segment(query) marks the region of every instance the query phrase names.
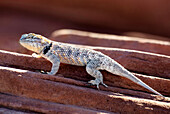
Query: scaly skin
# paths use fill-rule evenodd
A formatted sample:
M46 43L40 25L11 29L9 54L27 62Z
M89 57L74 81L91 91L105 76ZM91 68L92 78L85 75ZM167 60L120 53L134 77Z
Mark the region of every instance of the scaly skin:
M86 66L86 70L88 74L89 74L95 78L95 80L92 80L88 82L93 85L97 85L98 90L99 89L99 85L100 83L107 87L107 85L103 83L103 77L100 71L98 70L105 70L112 73L113 74L119 75L127 78L138 84L151 91L160 96L162 96L161 94L150 87L142 81L136 77L122 66L108 56L100 52L88 49L82 48L78 48L74 46L64 43L63 43L52 41L40 35L32 33L28 33L30 34L25 34L21 36L20 43L21 45L30 50L36 52L32 54L35 57L42 57L48 60L52 63L52 68L50 72L47 74L54 75L57 73L59 68L60 62L63 63L81 66Z

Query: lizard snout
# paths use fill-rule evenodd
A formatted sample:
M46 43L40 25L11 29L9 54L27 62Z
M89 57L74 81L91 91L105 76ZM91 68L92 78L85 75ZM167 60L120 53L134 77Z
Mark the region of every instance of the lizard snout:
M20 41L21 41L27 38L28 34L23 34L20 39Z

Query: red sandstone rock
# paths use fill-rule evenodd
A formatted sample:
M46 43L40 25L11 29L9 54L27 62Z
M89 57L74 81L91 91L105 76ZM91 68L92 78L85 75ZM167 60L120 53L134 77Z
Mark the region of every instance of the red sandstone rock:
M39 69L46 70L50 70L51 66L49 62L44 59L37 59L30 56L21 54L4 51L0 51L0 65L18 68L21 68L19 69L13 69L6 67L1 67L0 74L2 74L0 79L0 92L13 94L21 96L53 102L72 105L81 106L89 108L93 108L103 110L114 112L125 113L129 112L140 113L168 113L169 107L170 107L169 102L169 97L163 100L158 97L141 92L118 88L119 87L127 88L135 90L139 90L146 91L139 86L124 78L118 77L104 71L104 80L109 86L109 88L105 88L101 86L101 91L86 88L84 88L88 86L84 82L80 82L73 79L81 80L86 81L93 78L88 75L83 67L61 64L59 71L60 76L68 77L72 79L67 79L61 77L45 75L38 73L33 73L29 71L30 70L35 71ZM153 58L158 59L163 63L161 64L166 64L169 60L168 56L163 56L152 54L148 54L140 52L124 50L123 51L115 49L111 50L99 48L94 48L107 54L115 53L120 52L116 55L118 58L119 54L128 53L136 53L135 56L142 55L143 59L149 60L150 64L154 64ZM169 88L170 84L168 79L150 77L146 77L142 75L136 75L140 78L150 86L164 94L169 96ZM116 106L121 105L120 108ZM21 69L27 69L25 70L19 70ZM151 98L153 100L147 100ZM142 104L142 109L140 104ZM96 104L100 104L99 106ZM112 93L117 92L119 93Z
M121 36L105 34L102 34L90 32L81 31L69 29L65 29L61 30L58 30L52 33L51 38L53 40L61 42L77 44L84 45L95 46L108 47L119 48L137 50L142 51L155 53L159 54L170 55L170 42L167 41L155 40L133 37Z
M0 113L3 114L28 114L25 112L16 110L7 108L0 108Z
M13 94L21 96L25 96L31 98L54 102L58 103L74 105L103 110L114 112L124 113L128 112L143 113L166 113L169 109L169 103L170 99L168 97L162 101L160 101L161 99L153 95L151 96L148 94L141 92L133 91L119 88L117 87L129 88L129 89L146 91L142 87L138 86L129 80L116 76L114 76L111 74L103 71L105 83L109 85L109 88L105 88L100 85L101 89L108 92L98 91L93 89L83 88L88 86L84 82L80 82L73 79L85 81L92 79L86 72L84 67L61 64L59 71L60 76L72 78L72 79L67 79L61 77L45 75L38 73L33 73L26 70L13 69L6 67L1 67L0 71L1 77L0 84L2 84L0 87L0 92ZM28 55L19 54L5 51L0 51L0 65L7 66L35 71L39 69L46 70L50 70L51 66L49 62L44 59L40 59L34 58ZM142 79L146 83L155 89L159 91L165 95L170 95L169 87L170 88L169 80L160 78L148 77L141 75L135 75ZM152 56L148 55L144 53L139 53L135 56L145 54L140 57L144 57L144 59L149 60L150 64L154 64L154 62L151 62L153 58L161 59L159 58L163 57L162 62L166 65L165 63L169 61L168 56L161 56L152 54ZM134 51L133 52L125 50L124 51L116 50L110 50L99 48L94 48L109 54L111 54L112 51L119 52L119 54L125 53L138 53ZM116 105L121 103L122 107L112 108L117 106ZM139 105L137 104L143 104L143 107L149 107L147 110ZM127 95L130 96L138 97L138 99L134 99L133 97L127 97ZM84 101L88 100L88 104ZM158 101L161 102L161 104L158 103ZM156 99L157 101L152 101ZM75 85L80 87L73 86ZM96 104L100 104L99 106ZM112 93L117 92L119 93ZM151 99L153 100L146 100ZM102 104L99 103L102 102Z
M13 110L6 109L4 108L0 109L0 112L7 113L24 114L24 112L29 113L74 113L89 114L106 113L105 111L97 111L89 109L87 109L75 106L59 104L58 103L54 103L40 100L34 99L23 97L16 96L5 94L0 94L0 105L4 107L9 107L13 109ZM20 110L23 112L17 111L13 111L16 110ZM110 113L112 112L108 112L107 113Z
M170 39L170 38L166 37L159 36L151 34L144 33L136 32L126 32L121 35L128 36L129 36L133 38L134 37L136 37L148 39L153 39L163 41L168 41L169 43Z
M137 51L117 49L113 48L89 47L103 52L119 62L128 69L134 72L135 75L149 85L167 97L163 99L155 95L148 93L148 91L128 80L119 76L115 76L107 72L103 72L105 83L109 85L108 89L100 86L101 90L99 91L93 86L89 87L86 82L93 78L87 74L84 67L61 64L59 71L55 76L53 76L37 73L41 70L50 70L51 64L47 61L43 59L37 59L30 56L21 54L4 51L0 51L0 107L1 105L0 112L11 113L21 113L32 112L47 113L51 112L58 113L79 113L77 112L86 113L96 113L110 111L118 113L169 113L170 107L170 101L169 97L170 93L170 80L169 82L170 67L169 56L162 55ZM33 52L28 51L19 45L18 40L22 33L34 32L49 36L53 30L61 28L76 28L85 30L82 26L77 27L67 23L68 22L59 22L58 17L62 17L66 18L70 21L69 17L77 17L71 19L72 20L77 23L88 23L88 25L95 25L107 28L108 24L104 20L108 17L97 18L98 15L93 15L98 21L88 21L89 16L83 17L84 14L91 15L91 11L83 13L86 9L84 7L80 7L82 16L75 14L75 9L73 12L72 8L77 8L72 0L72 5L64 1L57 1L57 6L63 6L63 10L61 7L56 7L56 4L49 2L49 6L45 2L39 2L39 0L29 1L10 1L6 0L4 1L0 1L1 10L0 17L1 15L0 22L1 27L0 30L0 49L29 54ZM165 13L154 21L152 17L153 11L157 14L162 11L166 13L167 6L160 10L160 6L164 5L154 1L154 7L146 8L150 4L144 5L146 10L137 11L132 10L136 12L142 12L147 10L144 15L144 19L138 19L139 25L134 22L136 15L131 15L130 19L124 18L128 23L121 25L120 23L126 22L122 20L118 23L113 21L108 25L114 28L121 29L131 30L144 31L150 33L161 34L165 36L169 35L168 27L169 25L165 19L169 20ZM113 47L113 45L122 48L132 49L169 55L168 51L169 49L169 44L150 40L144 40L137 38L126 40L119 36L120 40L112 39L106 38L103 41L101 33L99 37L85 36L89 40L85 43L89 45L94 45L92 42L99 46ZM78 38L84 39L85 38L77 33L74 35L68 34L66 38L69 36L75 43L84 44ZM93 29L90 27L86 30L90 30L104 32L109 30ZM98 8L101 7L100 4L95 4L96 11L102 14ZM115 19L114 15L123 14L120 12L114 12L113 16L109 16L109 19L114 18ZM81 5L85 5L89 1L81 2ZM131 7L133 9L130 4L126 4L127 7ZM79 42L75 42L75 36ZM61 13L62 11L66 11L68 13ZM111 30L111 33L115 32L112 28ZM155 4L160 5L157 7L155 8ZM148 25L151 21L152 26ZM78 6L80 2L76 2ZM70 10L65 10L67 7ZM154 11L159 9L159 12ZM128 12L130 10L123 10ZM131 26L124 26L129 24ZM106 14L112 14L110 13L103 13ZM115 4L116 7L119 4ZM96 44L94 41L95 38Z
M170 57L168 56L156 54L149 53L138 51L133 50L129 50L110 48L94 47L86 46L82 46L84 47L94 49L100 51L109 56L121 64L126 68L132 71L137 72L144 74L157 76L161 77L168 78L170 77ZM14 54L14 59L12 59L9 57L11 56L8 52L7 55L3 55L2 50L0 53L0 57L2 54L1 63L2 64L7 64L11 63L16 64L21 64L17 66L22 66L24 61L20 61L20 59L18 60L17 55ZM30 59L31 55L26 61L25 66L22 67L31 67L28 63L32 61L35 61L35 59ZM43 59L40 63L40 64L44 64L41 68L42 70L47 69L48 69L49 71L50 67L47 67L45 62L42 61L44 61ZM15 63L16 59L17 60L21 62L18 63ZM36 69L37 66L32 66ZM9 63L4 63L3 61L7 62ZM6 59L9 58L9 60ZM9 56L7 56L8 54ZM6 57L3 57L4 56Z
M4 51L0 51L0 55L1 59L0 61L0 65L13 67L22 69L26 69L34 71L38 70L39 73L41 69L46 71L51 69L51 67L50 62L44 59L37 59L32 57L28 55L26 55L14 53ZM87 81L93 78L86 73L85 68L86 67L75 66L71 65L61 64L58 74L62 75L62 76L76 79L86 81ZM112 86L127 88L137 90L141 90L146 91L146 90L139 86L135 84L131 81L125 78L119 77L120 76L115 76L105 71L104 73L103 71L104 78L104 82L105 80L107 85ZM168 79L158 78L150 76L150 77L142 75L135 75L140 78L149 85L158 91L166 95L169 95L170 93L170 89L169 91L170 86L170 82ZM169 60L168 57L166 61L163 62L167 62ZM121 65L128 64L129 63L125 63ZM150 64L154 64L154 61L153 63L150 61L151 62ZM156 56L158 60L160 58ZM138 64L142 61L138 61L140 62L136 64ZM112 51L108 52L111 53ZM137 70L136 68L134 71ZM133 61L133 60L134 59L130 60ZM166 69L163 70L166 71ZM159 83L159 85L156 84ZM107 50L102 50L105 51ZM138 55L137 53L136 55Z
M141 98L136 98L115 94L112 92L100 91L92 89L79 87L59 82L57 82L41 79L37 77L33 77L38 75L34 73L30 73L25 70L14 69L12 68L7 68L1 67L1 73L4 73L0 77L1 78L0 83L4 86L0 86L0 91L6 93L8 93L16 95L23 96L31 98L38 99L50 102L54 102L59 103L79 106L88 108L92 108L109 111L114 112L125 113L129 112L134 113L168 113L170 108L169 101L169 99L167 102L150 100L145 99ZM44 75L42 74L38 74L42 76ZM148 107L147 109L145 108Z

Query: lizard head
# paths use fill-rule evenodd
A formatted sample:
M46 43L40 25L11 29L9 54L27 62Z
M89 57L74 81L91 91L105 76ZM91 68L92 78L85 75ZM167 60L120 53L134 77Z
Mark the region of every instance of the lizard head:
M20 39L20 41L19 41L21 45L29 50L33 51L37 53L40 53L43 49L43 48L51 43L51 41L44 37L40 35L32 33L28 33L30 34L23 34Z

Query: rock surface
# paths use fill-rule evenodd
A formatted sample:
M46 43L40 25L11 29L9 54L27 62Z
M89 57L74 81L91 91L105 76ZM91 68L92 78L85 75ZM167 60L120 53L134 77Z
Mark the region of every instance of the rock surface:
M119 36L87 32L71 30L71 29L54 31L54 30L62 28L75 28L80 30L85 28L71 23L65 22L55 18L50 18L46 15L43 16L44 10L40 14L41 8L38 8L43 4L47 4L44 2L38 2L34 1L34 4L26 4L24 3L31 3L31 1L19 2L10 2L7 0L0 2L1 15L0 22L0 59L0 113L14 113L18 114L37 113L88 113L92 114L103 113L135 113L164 114L168 114L170 109L170 56L169 52L170 50L169 41L160 37L159 40L154 40L130 37ZM127 79L120 76L116 76L105 71L102 71L104 78L104 82L110 87L106 88L100 85L100 90L97 90L95 86L90 86L86 83L93 78L87 74L84 67L62 64L61 65L58 73L54 76L39 73L41 70L48 71L51 69L51 63L43 58L38 59L31 56L32 52L25 49L19 45L18 41L22 33L27 33L29 32L34 32L42 34L56 41L78 44L77 46L88 48L100 51L104 53L117 61L150 86L165 96L165 98L160 97ZM35 6L39 4L40 5L35 11ZM32 12L27 11L24 9L31 9ZM161 30L158 34L162 34ZM25 5L21 6L21 4L25 4ZM86 30L90 30L88 27Z
M163 70L165 74L154 76L155 75L150 76L139 74L134 74L146 83L167 97L164 99L155 95L150 94L143 88L139 86L127 79L123 78L119 76L115 76L107 72L103 72L104 78L105 83L109 85L109 88L105 88L100 86L101 90L99 91L94 87L90 87L86 82L92 78L86 72L84 67L75 66L71 65L61 64L59 71L55 76L51 76L44 74L39 74L40 70L50 71L51 63L46 60L42 58L41 59L33 58L32 56L28 55L0 50L0 66L1 64L0 71L1 76L0 85L1 83L0 89L1 93L6 93L19 96L40 100L44 103L45 102L53 102L61 104L65 104L64 107L65 108L69 105L78 107L77 112L79 112L86 109L78 109L84 107L90 112L97 113L95 110L99 112L103 111L107 113L112 112L125 113L129 112L138 113L168 113L170 106L169 90L170 86L169 75L169 70L165 68L169 68L169 56L162 55L136 51L130 50L125 50L112 48L94 47L86 46L86 48L91 48L102 52L108 55L113 58L119 62L124 66L131 70L136 71L143 69L141 72L145 72L144 68L148 69L150 67L146 67L147 63L141 63L144 61L149 61L150 66L152 70L149 70L148 74L154 74L156 70L158 75L161 70L157 71L157 69L161 69L161 65L165 65ZM21 110L26 110L38 112L44 112L45 108L34 110L28 106L28 110L24 107L18 108ZM4 107L8 107L4 101L0 102ZM11 106L16 110L16 104ZM140 65L140 67L135 67L135 64ZM116 59L121 57L122 54L122 60ZM155 60L159 60L159 63L155 62ZM59 108L53 111L59 111ZM21 101L21 103L25 103L25 101ZM121 61L126 58L124 62ZM119 108L115 106L120 105ZM133 56L132 58L127 56ZM134 59L136 61L133 63Z

